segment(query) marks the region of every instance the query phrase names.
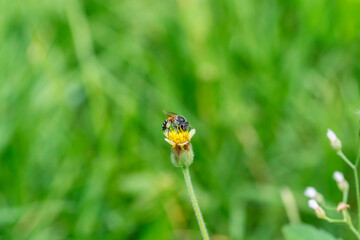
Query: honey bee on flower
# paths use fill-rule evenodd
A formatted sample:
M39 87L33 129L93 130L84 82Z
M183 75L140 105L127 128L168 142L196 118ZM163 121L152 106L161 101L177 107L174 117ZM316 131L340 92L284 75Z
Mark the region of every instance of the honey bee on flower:
M164 122L162 128L166 137L165 140L167 142L172 146L172 151L171 158L174 165L178 167L183 167L191 165L194 156L192 148L190 142L192 138L196 132L194 128L190 130L190 125L184 117L180 115L171 112L165 111L164 112L168 117Z
M204 220L201 213L199 205L197 201L195 193L193 189L190 176L189 167L193 162L194 154L192 146L190 142L192 138L196 133L195 129L190 129L190 125L188 121L183 116L167 111L162 111L168 116L163 123L162 128L164 135L166 136L165 141L171 145L171 160L174 166L182 169L189 194L201 232L203 240L208 240L210 239L206 228Z

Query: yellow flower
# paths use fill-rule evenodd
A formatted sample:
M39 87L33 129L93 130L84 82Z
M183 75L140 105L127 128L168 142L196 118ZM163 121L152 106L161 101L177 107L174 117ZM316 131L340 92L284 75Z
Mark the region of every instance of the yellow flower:
M177 167L186 167L191 165L193 161L194 155L190 141L196 132L194 128L190 131L175 130L167 131L164 133L166 137L165 140L167 142L172 146L171 157L172 163Z
M191 138L193 137L197 130L193 129L189 132L190 131L186 131L178 130L179 131L173 130L168 132L167 130L165 133L164 133L166 137L165 140L167 142L173 147L179 146L183 146L190 142Z

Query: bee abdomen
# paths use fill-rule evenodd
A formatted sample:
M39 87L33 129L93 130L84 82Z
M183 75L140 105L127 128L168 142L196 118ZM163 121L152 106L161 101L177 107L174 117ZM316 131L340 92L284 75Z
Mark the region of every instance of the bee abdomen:
M166 130L167 126L166 128L167 122L168 121L164 121L162 125L162 129L163 131Z

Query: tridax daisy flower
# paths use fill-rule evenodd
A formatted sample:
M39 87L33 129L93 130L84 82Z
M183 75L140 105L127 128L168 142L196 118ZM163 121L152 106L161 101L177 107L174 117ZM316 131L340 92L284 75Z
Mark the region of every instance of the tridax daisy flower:
M185 131L177 129L173 129L171 130L166 130L164 133L165 137L166 135L165 141L169 143L172 147L171 158L173 164L177 167L186 167L191 165L193 161L194 155L192 148L192 146L190 142L193 136L195 135L196 131L195 129L191 129L190 131Z
M166 137L165 140L167 142L171 145L171 160L175 167L181 167L189 194L201 232L203 240L208 240L210 239L206 228L205 223L200 210L192 184L189 170L189 166L192 164L194 157L192 146L190 142L196 131L193 129L190 130L190 125L183 116L171 112L165 111L163 112L168 115L167 119L163 122L162 129Z

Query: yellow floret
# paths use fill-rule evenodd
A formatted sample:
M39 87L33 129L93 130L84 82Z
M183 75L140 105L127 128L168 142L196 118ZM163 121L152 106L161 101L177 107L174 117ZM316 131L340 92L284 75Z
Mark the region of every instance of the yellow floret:
M182 144L188 142L189 142L189 133L188 131L184 131L178 130L180 131L172 130L174 131L170 131L167 136L168 139L176 144Z

